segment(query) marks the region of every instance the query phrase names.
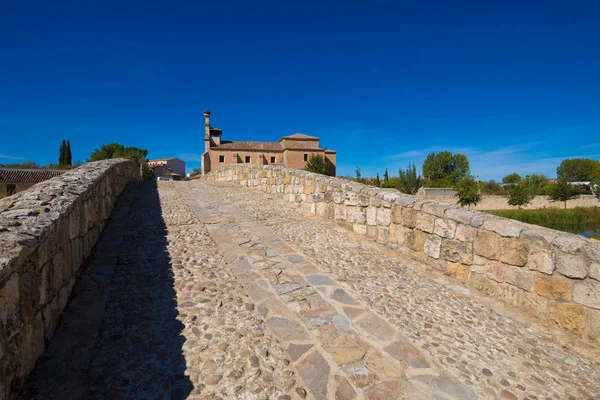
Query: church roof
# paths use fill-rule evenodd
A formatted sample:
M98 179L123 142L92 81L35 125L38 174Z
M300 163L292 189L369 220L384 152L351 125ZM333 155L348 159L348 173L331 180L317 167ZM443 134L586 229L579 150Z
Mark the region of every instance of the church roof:
M222 141L220 145L212 147L211 146L211 150L243 150L266 151L283 151L283 147L280 143L276 142L263 142L241 141Z
M305 134L299 133L294 133L294 134L286 136L279 140L287 139L306 140L319 140L319 138L318 137L310 136Z

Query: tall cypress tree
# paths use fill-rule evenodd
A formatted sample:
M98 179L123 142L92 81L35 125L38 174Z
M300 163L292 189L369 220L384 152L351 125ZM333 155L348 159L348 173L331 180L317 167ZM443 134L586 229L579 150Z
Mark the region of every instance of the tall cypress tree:
M67 141L66 150L66 165L72 166L72 156L70 144L70 141Z
M66 143L64 139L63 139L61 144L59 152L59 156L58 165L60 166L64 165L65 160L66 148Z

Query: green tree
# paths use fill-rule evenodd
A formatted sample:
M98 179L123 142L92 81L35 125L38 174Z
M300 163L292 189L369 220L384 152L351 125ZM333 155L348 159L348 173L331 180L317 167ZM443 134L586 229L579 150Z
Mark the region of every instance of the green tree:
M66 157L66 141L63 139L59 149L59 154L58 165L61 166L65 165Z
M399 170L398 188L401 192L409 194L416 194L422 184L422 179L417 173L416 168L414 164L409 164L406 170Z
M508 175L507 174L504 178L503 176L502 182L505 184L516 184L520 183L522 179L520 175L516 173L512 173Z
M592 181L596 182L600 181L600 162L596 160L585 158L576 158L563 160L557 168L557 174L558 178L563 178L570 182Z
M384 174L384 187L389 187L389 175L387 167Z
M356 181L358 182L362 182L362 180L361 169L357 166L355 171L356 173Z
M471 174L467 174L454 185L454 189L458 198L457 204L463 206L467 205L470 210L471 205L476 205L480 202L482 198L479 192L477 182L475 178Z
M306 165L305 169L306 171L326 175L328 175L329 169L330 168L329 163L325 156L320 154L313 154L309 158Z
M374 182L376 187L380 187L381 186L381 182L380 177L378 172L377 172L375 180L375 182Z
M566 210L566 202L571 199L574 199L578 197L577 190L574 186L570 184L566 178L559 178L553 186L549 194L549 198L553 201L564 201L564 207Z
M190 173L190 177L196 176L201 174L201 169L199 168L194 168L191 174Z
M451 186L459 181L470 173L470 169L468 160L466 156L462 154L453 154L447 150L439 153L430 153L426 158L423 164L422 169L423 177L429 181L433 186Z
M92 162L106 159L121 158L125 158L134 161L141 169L143 179L150 179L154 177L154 173L149 169L146 157L149 152L145 149L141 149L133 146L125 147L124 145L116 143L101 145L100 149L95 149L87 160L87 162Z
M38 169L42 168L42 166L34 162L25 161L27 162L8 164L0 164L0 167L4 168L19 169Z
M521 182L512 187L510 190L508 201L508 204L512 206L518 206L519 209L528 204L532 201L533 195L529 191L528 185L526 181L521 181Z
M70 144L70 140L66 142L65 161L65 165L72 166L72 156Z

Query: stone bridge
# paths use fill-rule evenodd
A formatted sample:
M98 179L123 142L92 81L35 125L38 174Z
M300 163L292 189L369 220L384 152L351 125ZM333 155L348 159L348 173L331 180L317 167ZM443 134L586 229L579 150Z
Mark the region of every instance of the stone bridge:
M360 184L277 167L227 166L198 181L182 182L137 181L135 164L121 159L91 163L0 201L0 399L477 399L600 399L600 244L587 239Z

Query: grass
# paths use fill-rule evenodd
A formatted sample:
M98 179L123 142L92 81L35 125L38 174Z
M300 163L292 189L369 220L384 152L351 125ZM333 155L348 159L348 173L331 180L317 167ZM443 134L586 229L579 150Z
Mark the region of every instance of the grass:
M589 208L561 209L556 208L546 208L534 210L498 210L486 211L487 213L528 223L542 226L571 233L595 232L595 236L591 236L596 239L600 239L600 207L591 207Z

